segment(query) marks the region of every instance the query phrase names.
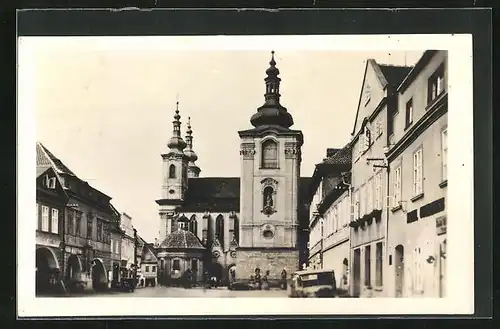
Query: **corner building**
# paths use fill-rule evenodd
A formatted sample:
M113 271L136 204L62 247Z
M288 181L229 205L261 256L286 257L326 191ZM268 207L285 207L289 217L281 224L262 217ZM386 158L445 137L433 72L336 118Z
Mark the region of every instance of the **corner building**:
M173 136L168 144L169 151L163 155L164 175L162 199L156 201L160 207L160 240L164 246L159 261L159 270L162 274L161 282L169 282L169 272L165 269L189 262L177 260L173 255L181 251L171 247L169 235L181 230L188 231L183 237L188 241L193 241L193 237L200 240L203 250L199 253L199 247L195 242L199 259L191 257L190 264L197 264L197 269L203 269L224 282L228 281L230 269L235 270L237 280L248 280L258 267L263 275L268 270L270 283L277 282L283 269L290 273L300 268L300 264L307 262L307 253L302 252L307 243L308 210L307 189L310 178L300 178L301 148L303 141L302 131L289 128L294 124L292 116L280 102L280 79L273 52L270 67L266 70L265 87L265 102L250 119L253 128L238 132L241 142L240 154L241 168L241 177L199 177L201 170L195 163L197 156L193 149L193 141L190 119L188 123L185 141L180 134L180 115L177 107L173 125ZM197 280L202 278L198 273Z
M389 293L390 297L446 297L446 233L447 157L448 152L447 141L448 106L447 99L448 95L447 78L448 56L447 51L436 51L430 50L425 52L414 68L398 87L398 112L394 112L391 117L391 135L389 136L390 148L387 154L390 170L389 201L389 232L388 239L389 267L387 272Z

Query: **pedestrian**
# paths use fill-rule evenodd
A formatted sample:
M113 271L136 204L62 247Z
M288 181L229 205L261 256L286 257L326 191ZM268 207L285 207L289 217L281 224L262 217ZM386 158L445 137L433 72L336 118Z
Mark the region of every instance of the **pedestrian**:
M265 290L269 290L269 285L268 278L270 274L270 272L271 271L267 270L262 280L262 289Z
M281 273L282 284L281 285L282 290L287 290L287 274L286 269L283 269Z
M256 288L259 290L261 290L262 286L262 284L260 272L260 268L257 267L255 270L255 278Z

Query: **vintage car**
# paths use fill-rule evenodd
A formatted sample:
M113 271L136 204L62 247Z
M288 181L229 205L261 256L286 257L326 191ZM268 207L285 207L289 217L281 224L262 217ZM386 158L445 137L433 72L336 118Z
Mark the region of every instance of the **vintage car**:
M292 274L292 278L289 287L289 297L296 298L312 298L316 297L320 298L337 297L336 283L334 270L329 270L321 269L319 270L305 270L296 272Z

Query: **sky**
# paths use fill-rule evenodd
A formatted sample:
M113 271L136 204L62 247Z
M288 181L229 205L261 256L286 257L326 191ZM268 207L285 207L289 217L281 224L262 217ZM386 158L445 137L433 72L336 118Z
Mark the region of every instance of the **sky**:
M269 66L270 50L201 50L152 48L136 43L127 47L113 47L113 41L106 40L106 47L102 47L102 41L38 41L32 48L34 97L36 116L36 138L67 165L77 176L111 197L113 205L120 211L129 214L139 234L150 242L157 237L159 225L158 205L154 202L161 197L162 167L161 153L166 152L168 141L172 134L173 115L178 101L182 124L181 133L185 136L187 116L191 117L194 149L199 158L196 163L201 169L200 177L238 177L240 173L239 137L237 131L251 128L250 118L264 102L264 85L265 71ZM413 65L424 51L349 52L309 50L274 49L281 79L281 104L287 108L295 120L292 129L302 130L304 137L302 152L301 176L311 176L315 165L326 156L326 148L343 146L349 141L354 122L366 61L370 57L383 64Z

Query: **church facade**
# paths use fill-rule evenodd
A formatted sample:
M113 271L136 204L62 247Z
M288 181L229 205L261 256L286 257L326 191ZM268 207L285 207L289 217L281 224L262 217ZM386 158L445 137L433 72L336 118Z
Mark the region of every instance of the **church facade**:
M307 194L310 178L300 177L301 151L303 136L300 130L289 129L294 123L291 114L280 103L280 79L273 52L265 81L265 102L250 119L253 128L239 132L240 142L241 177L199 177L201 170L196 164L197 156L193 149L193 137L189 118L185 138L181 138L181 123L178 105L175 112L173 124L173 135L168 144L168 151L162 154L163 166L162 198L156 201L159 206L160 228L158 271L160 284L170 282L173 273L190 269L198 282L204 278L203 273L216 277L224 283L228 281L230 272L236 273L236 280L249 280L258 268L263 276L269 270L268 278L270 282L279 280L283 269L290 273L301 268L302 264L307 263L308 219L309 205Z

